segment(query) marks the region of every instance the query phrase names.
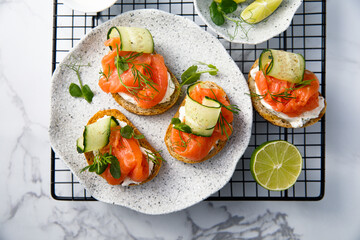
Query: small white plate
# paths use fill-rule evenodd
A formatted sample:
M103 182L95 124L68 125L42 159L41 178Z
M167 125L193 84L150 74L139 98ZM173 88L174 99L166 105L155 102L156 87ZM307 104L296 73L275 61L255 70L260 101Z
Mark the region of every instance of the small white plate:
M251 136L252 116L252 106L246 81L240 70L221 43L212 35L202 29L192 21L185 18L157 10L143 9L124 13L92 30L81 41L65 58L61 64L57 67L52 79L51 102L50 139L53 148L95 199L127 207L143 213L152 214L162 214L181 210L203 200L223 187L230 179L238 162L248 145ZM236 104L241 110L239 114L234 117L234 131L224 149L211 159L199 164L186 164L175 159L169 154L164 141L166 130L182 99L171 109L163 114L154 116L141 116L130 113L117 104L111 95L103 92L98 85L99 73L102 58L109 50L104 45L107 31L111 26L121 26L144 27L149 29L154 39L156 52L163 56L166 64L173 73L178 77L197 60L215 65L219 70L218 76L203 74L200 80L207 81L214 81L224 89L232 104ZM161 152L162 157L166 160L159 173L153 180L140 186L126 187L109 185L104 179L93 173L86 172L80 173L81 169L87 165L83 154L77 154L75 140L82 134L83 128L90 117L100 110L114 108L118 109L136 126L155 149ZM74 60L78 59L80 65L90 63L90 67L82 68L80 73L84 84L88 84L95 94L91 105L83 99L75 99L70 96L68 89L71 82L78 82L76 74L65 66Z
M117 0L64 0L64 4L73 9L78 11L90 13L88 12L99 12L103 10L108 8L114 4Z
M231 35L234 35L236 24L228 20L221 26L218 26L211 21L209 7L213 0L194 0L195 7L198 14L201 18L209 27L211 29L225 39L231 42L246 44L258 44L264 42L281 33L288 28L295 13L301 4L303 0L284 0L274 13L264 20L256 24L252 24L242 23L243 29L239 28L238 32L232 39ZM235 19L240 17L240 12L253 2L253 0L247 0L246 2L239 4L237 10L233 13L226 15Z

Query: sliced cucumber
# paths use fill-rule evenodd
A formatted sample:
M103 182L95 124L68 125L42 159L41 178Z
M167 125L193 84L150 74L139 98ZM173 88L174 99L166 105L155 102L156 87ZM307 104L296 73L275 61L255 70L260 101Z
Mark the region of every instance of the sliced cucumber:
M294 83L298 83L302 81L304 76L305 66L305 61L304 57L300 54L293 53L280 50L265 49L261 54L259 60L259 67L266 75L274 77L281 80L285 80Z
M154 51L154 43L153 38L151 34L148 30L144 28L130 27L124 27L114 26L109 29L109 30L107 34L108 39L116 37L120 37L121 45L120 50L123 51L139 52L148 53L153 53Z
M94 123L86 126L85 127L84 131L82 136L77 139L77 151L80 153L88 152L91 151L98 150L107 145L109 141L110 132L110 128L118 126L119 124L116 118L112 116L110 117L101 119Z
M216 100L209 98L204 98L201 104L191 98L189 93L192 91L197 84L201 84L201 82L195 84L190 86L187 90L187 94L185 102L185 123L192 129L192 133L196 135L208 137L211 136L217 123L221 110L221 106Z
M101 149L109 143L110 129L111 125L115 125L114 126L118 125L117 121L114 121L111 116L106 118L103 118L94 123L90 124L86 126L85 127L83 134L83 136L77 139L77 150L79 153L88 152Z
M77 139L77 149L78 153L83 153L84 151L84 140L83 136Z
M111 117L110 121L110 125L111 129L113 127L119 126L119 124L116 118L112 116Z

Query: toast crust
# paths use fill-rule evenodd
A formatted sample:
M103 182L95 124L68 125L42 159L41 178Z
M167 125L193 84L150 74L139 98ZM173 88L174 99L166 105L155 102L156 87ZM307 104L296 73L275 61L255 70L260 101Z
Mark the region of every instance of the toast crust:
M144 109L131 102L127 101L117 93L112 93L112 95L116 102L124 108L130 112L140 115L157 115L165 112L173 106L177 101L180 95L180 85L177 79L173 73L168 69L168 73L169 72L171 77L171 81L174 83L175 89L173 93L170 97L170 100L166 102L158 104L153 107L148 109Z
M211 151L202 159L198 161L195 161L182 156L174 151L171 140L171 133L173 128L173 124L170 124L167 129L164 141L171 156L180 161L191 164L198 163L205 161L211 158L221 151L225 146L227 142L227 140L224 141L220 140L216 143ZM222 89L221 87L212 82L202 82L204 83L208 86L215 87ZM175 115L174 114L174 118L178 118L179 116L179 108L185 105L185 99L184 99ZM233 126L233 123L230 123L231 127ZM229 101L228 97L225 98Z
M99 119L105 116L113 116L120 121L125 122L134 129L135 134L139 135L141 134L139 130L127 119L125 115L120 112L119 110L114 109L110 109L108 110L104 110L97 112L94 116L90 118L87 124L87 125L91 124L95 122ZM142 182L138 184L131 184L128 186L139 185L140 185L149 181L153 179L158 173L161 167L162 163L160 154L153 148L145 138L138 140L141 147L148 149L158 157L158 163L154 163L154 166L148 178ZM84 154L88 164L92 164L94 159L94 155L93 152L88 152Z
M286 128L293 128L289 121L288 121L277 116L270 111L261 103L260 99L253 97L251 97L252 103L256 111L265 119L274 125ZM314 124L320 120L322 118L326 111L327 104L325 100L324 101L324 107L317 118L310 119L307 123L300 127L298 128L302 128L307 127ZM248 83L250 91L251 92L255 93L256 91L255 83L255 79L251 78L250 71L258 66L258 59L257 59L251 68L248 75ZM320 96L322 95L319 92Z

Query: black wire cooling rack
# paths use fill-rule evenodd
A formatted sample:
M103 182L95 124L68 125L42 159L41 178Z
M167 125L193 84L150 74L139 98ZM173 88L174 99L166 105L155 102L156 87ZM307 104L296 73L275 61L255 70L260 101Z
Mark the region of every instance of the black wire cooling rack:
M316 124L307 128L297 129L287 129L274 126L266 121L254 111L252 134L249 146L239 161L233 176L226 186L207 199L212 200L319 200L324 197L325 178L325 116ZM281 49L300 53L305 57L307 69L313 71L319 79L321 84L320 91L325 97L325 47L326 1L304 1L296 13L289 28L283 33L261 44L255 45L247 45L231 43L217 36L246 77L253 63L263 49L268 48ZM112 7L102 12L91 14L86 14L74 11L63 5L62 1L55 0L53 7L53 51L52 70L54 70L69 51L90 30L103 22L124 12L136 9L152 8L162 10L186 17L192 20L205 30L209 31L216 36L202 21L196 13L192 0L120 0ZM264 189L256 183L251 175L249 167L251 154L256 147L266 141L279 139L286 140L296 145L302 154L303 158L303 167L301 175L295 185L286 191L272 192ZM51 149L51 193L54 199L61 200L88 201L95 200L82 186L60 158Z

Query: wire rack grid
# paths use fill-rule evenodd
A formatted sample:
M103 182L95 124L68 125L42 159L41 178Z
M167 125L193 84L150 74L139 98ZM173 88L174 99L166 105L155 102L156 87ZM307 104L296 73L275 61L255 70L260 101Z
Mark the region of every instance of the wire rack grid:
M206 200L292 200L311 201L323 199L325 188L325 116L316 124L307 128L295 129L287 129L274 126L266 121L254 111L252 134L249 146L239 161L233 176L226 186L211 196ZM53 71L70 50L87 33L93 28L113 17L130 10L149 8L162 10L189 18L205 30L215 35L227 50L246 77L252 65L263 49L269 48L280 49L300 53L305 57L307 68L315 73L320 81L320 91L325 97L325 46L326 0L304 1L296 13L289 28L281 34L261 44L255 45L247 45L232 43L225 40L218 36L207 27L196 13L192 0L120 0L112 7L102 12L91 14L85 14L72 10L65 6L61 0L54 0L53 31L53 56L52 65ZM256 147L266 141L279 139L286 140L296 145L302 154L303 158L303 168L300 176L295 185L286 191L274 192L268 191L257 184L251 175L249 167L251 154ZM95 200L82 186L60 158L51 149L51 193L54 199L60 200L89 201Z

